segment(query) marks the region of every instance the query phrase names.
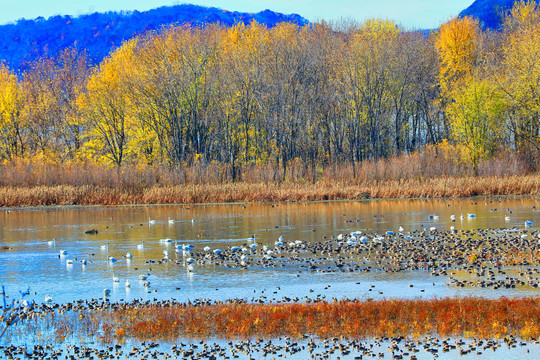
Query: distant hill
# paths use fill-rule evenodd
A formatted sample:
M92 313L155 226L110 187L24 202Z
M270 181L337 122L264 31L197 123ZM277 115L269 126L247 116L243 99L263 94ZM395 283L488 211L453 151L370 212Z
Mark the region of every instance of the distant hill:
M514 4L516 0L477 0L470 6L461 12L459 16L471 16L479 20L485 28L498 30L501 26L501 15L505 14Z
M147 11L95 13L76 17L68 16L54 16L47 19L40 17L33 20L22 19L13 24L9 24L0 26L0 60L4 60L9 67L20 70L25 67L26 63L44 55L54 56L64 49L70 47L77 47L86 50L91 63L96 64L108 54L112 49L121 45L123 41L150 30L161 29L164 25L177 24L203 25L209 23L219 22L224 25L231 26L240 22L249 23L255 20L260 23L271 27L280 22L291 22L301 25L309 22L298 14L286 15L268 10L257 13L246 13L224 10L193 5L175 5L162 7Z

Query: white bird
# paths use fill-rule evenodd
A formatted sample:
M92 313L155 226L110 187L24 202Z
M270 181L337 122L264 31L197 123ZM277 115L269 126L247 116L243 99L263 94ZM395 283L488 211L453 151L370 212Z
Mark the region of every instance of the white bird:
M119 283L119 278L117 276L113 276L113 278L112 278L114 283Z
M455 221L456 219L456 217L453 213L450 217L451 221Z
M468 218L472 218L476 217L476 214L472 213L468 213Z
M164 238L166 239L160 239L160 242L163 243L168 243L172 242L172 239L168 238Z
M531 221L525 221L525 226L528 227L533 225L533 222Z
M48 293L47 295L45 295L44 301L47 303L51 303L53 299L52 298Z
M81 263L84 267L87 263L87 260L86 259L82 259L84 260L81 260Z
M100 247L101 250L107 250L108 245L106 244L102 245Z
M453 226L452 227L451 225L450 230L452 233L455 231L455 227Z
M401 225L399 228L399 232L403 232L404 230L404 229Z
M251 249L255 249L257 246L257 244L251 244L250 247Z
M52 246L55 245L55 239L53 239L47 242L48 246Z
M130 286L130 282L129 279L126 279L125 283L125 287L128 288L130 288L131 284Z
M150 218L148 218L148 224L151 225L156 224L156 220L154 220Z
M194 262L195 260L193 258L189 258L184 261L189 264L190 264Z
M205 246L203 250L206 252L210 251L211 249L209 246Z
M104 289L103 292L104 297L107 297L111 295L111 290L109 289Z
M137 249L139 250L143 250L144 248L144 242L142 243L137 245Z
M67 251L65 250L61 250L59 251L60 255L67 255Z
M117 259L111 256L108 256L108 260L112 263L118 262L117 261Z
M73 264L73 260L72 259L68 259L67 261L66 259L66 264L68 265L72 265Z
M165 250L163 250L164 258L165 259L169 259L169 251Z
M140 274L139 277L139 279L144 281L145 280L147 279L147 276L142 274Z
M169 217L168 220L168 224L171 225L175 223L175 220L174 220Z
M213 250L214 254L219 255L223 252L221 249L215 249Z
M337 237L337 240L341 241L342 239L343 241L344 235L343 234L339 234Z
M132 253L128 251L125 256L125 257L129 259L133 258L133 257Z
M510 216L505 216L505 221L510 221L511 220Z

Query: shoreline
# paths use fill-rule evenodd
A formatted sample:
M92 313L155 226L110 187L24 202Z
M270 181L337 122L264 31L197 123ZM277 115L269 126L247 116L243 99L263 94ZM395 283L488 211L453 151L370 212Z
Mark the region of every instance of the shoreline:
M111 205L116 206L151 205L205 205L263 203L284 203L334 201L399 200L420 199L434 199L500 196L528 196L540 194L540 175L502 177L472 177L371 181L357 184L322 181L315 183L249 183L245 182L216 184L190 184L167 186L158 186L120 189L116 187L97 185L0 186L0 208L83 206L100 206Z

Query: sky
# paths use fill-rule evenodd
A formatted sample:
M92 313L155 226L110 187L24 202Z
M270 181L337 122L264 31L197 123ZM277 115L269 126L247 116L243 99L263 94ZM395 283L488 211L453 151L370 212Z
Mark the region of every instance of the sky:
M70 15L74 16L97 12L128 10L136 10L143 11L158 7L186 3L208 6L212 6L231 11L256 12L267 9L287 14L296 13L311 21L328 20L338 20L342 18L349 18L361 21L368 18L379 17L393 20L410 29L420 29L435 28L455 16L462 10L472 4L473 0L185 0L39 0L0 0L0 24L10 23L22 18L31 19L41 16L46 18L56 15Z

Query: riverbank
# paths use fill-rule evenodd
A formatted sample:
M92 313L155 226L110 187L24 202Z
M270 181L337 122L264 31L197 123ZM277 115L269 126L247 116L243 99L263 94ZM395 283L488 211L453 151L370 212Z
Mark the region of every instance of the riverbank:
M503 177L472 177L395 180L377 181L366 181L355 184L343 182L335 182L323 181L315 183L285 183L281 184L267 183L190 184L171 186L133 187L126 188L93 185L71 186L73 185L15 187L9 186L0 187L0 207L46 206L63 205L112 205L145 204L169 204L285 202L333 200L396 199L405 198L443 198L481 196L535 195L540 193L540 175L526 175Z

